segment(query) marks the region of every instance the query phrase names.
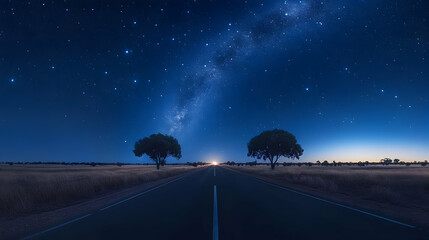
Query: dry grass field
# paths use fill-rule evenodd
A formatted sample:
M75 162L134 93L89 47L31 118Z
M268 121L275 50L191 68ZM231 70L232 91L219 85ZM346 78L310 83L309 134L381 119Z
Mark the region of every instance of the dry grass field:
M302 185L307 187L314 188L333 193L336 192L344 193L348 195L356 195L377 201L400 204L404 203L404 198L407 199L406 204L421 202L427 204L429 201L429 167L413 166L367 166L363 167L353 166L339 166L335 167L315 166L308 167L306 166L286 166L288 167L279 166L272 170L267 166L246 166L234 167L234 169L253 174L285 181L290 183Z
M407 220L413 221L429 230L429 193L429 167L423 167L418 165L410 166L397 166L393 165L385 166L380 165L376 166L338 166L334 167L324 166L285 166L279 166L272 170L267 165L260 165L256 166L240 166L228 167L233 169L269 180L273 180L277 183L309 192L329 199L347 203L352 205L382 212L394 217L398 217Z
M169 165L162 167L157 171L155 166L141 165L127 165L119 166L111 165L94 167L86 165L69 166L59 165L0 165L0 217L12 217L37 212L50 210L68 205L101 194L114 190L129 187L148 182L181 174L196 169L195 167L180 165Z

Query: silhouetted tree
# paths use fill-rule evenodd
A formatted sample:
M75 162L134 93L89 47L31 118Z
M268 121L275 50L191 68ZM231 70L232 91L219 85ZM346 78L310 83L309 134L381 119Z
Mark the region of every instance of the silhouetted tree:
M259 135L252 138L248 144L248 156L252 157L256 157L258 159L269 160L271 164L271 169L274 169L278 160L281 156L293 159L298 158L302 155L304 151L298 143L295 136L288 132L283 130L275 129L271 131L264 131Z
M422 165L420 166L424 166L423 167L427 165L428 164L428 160L426 160L420 164Z
M165 165L167 156L172 156L178 159L182 158L181 157L181 147L178 142L174 137L159 133L157 134L153 134L148 137L138 140L135 144L134 150L133 151L136 156L140 157L145 154L148 155L156 164L158 170L161 164L161 166Z
M394 164L398 164L400 161L400 159L395 159L393 160Z
M383 164L388 165L392 163L393 162L392 159L388 158L383 158L385 159L382 159L379 161Z

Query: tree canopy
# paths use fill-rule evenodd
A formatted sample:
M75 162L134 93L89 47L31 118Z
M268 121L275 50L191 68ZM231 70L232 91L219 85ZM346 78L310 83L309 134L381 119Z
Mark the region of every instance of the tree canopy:
M273 170L280 156L293 159L298 159L302 155L304 150L301 147L297 142L296 137L292 134L284 130L274 129L275 130L261 132L261 134L252 138L248 144L248 156L253 157L264 160L269 159L271 164L271 167Z
M157 134L153 134L148 137L138 140L135 144L133 152L134 152L135 156L140 157L146 154L156 163L157 169L161 166L165 165L167 156L171 156L180 159L181 157L181 147L177 140L173 137L159 133Z

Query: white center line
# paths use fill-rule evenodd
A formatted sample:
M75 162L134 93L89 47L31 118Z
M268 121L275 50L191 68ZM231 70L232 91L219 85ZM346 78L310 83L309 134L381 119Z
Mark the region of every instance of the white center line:
M213 214L213 240L217 240L219 239L218 232L218 219L217 202L217 198L216 185L214 185L214 197Z

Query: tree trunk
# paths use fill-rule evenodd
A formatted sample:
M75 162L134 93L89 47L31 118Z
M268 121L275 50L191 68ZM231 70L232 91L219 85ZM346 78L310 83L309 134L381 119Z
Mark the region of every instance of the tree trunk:
M275 163L273 158L271 158L273 157L269 158L271 166L272 171L275 167Z
M275 159L274 164L273 162L271 167L273 170L276 164L277 166L277 164L279 157L280 156L276 156L276 161ZM274 158L273 157L273 159L274 159Z
M158 171L159 169L160 161L158 160L156 160L156 164Z

